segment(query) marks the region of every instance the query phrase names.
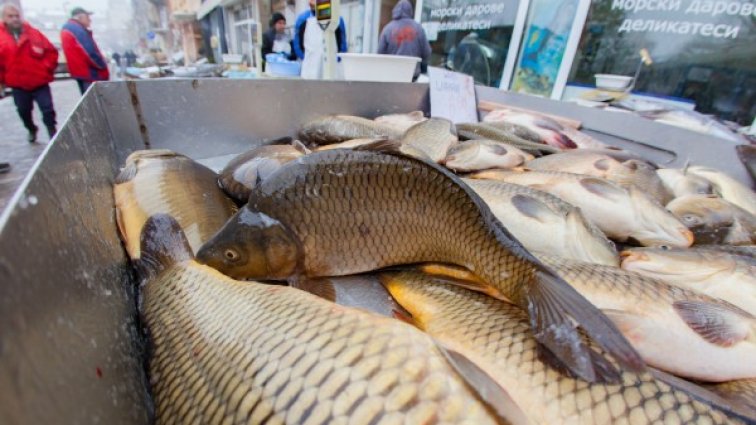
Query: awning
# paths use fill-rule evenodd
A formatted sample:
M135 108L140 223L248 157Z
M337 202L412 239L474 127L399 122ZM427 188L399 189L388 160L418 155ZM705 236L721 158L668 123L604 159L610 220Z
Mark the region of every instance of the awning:
M181 11L176 11L171 13L171 20L175 21L184 22L188 21L191 22L197 20L197 12Z
M208 14L214 9L220 5L222 0L207 0L202 3L197 11L197 19L199 20L203 18Z
M223 7L228 6L242 2L242 0L205 0L200 6L197 12L197 21L203 18L213 10L217 7Z

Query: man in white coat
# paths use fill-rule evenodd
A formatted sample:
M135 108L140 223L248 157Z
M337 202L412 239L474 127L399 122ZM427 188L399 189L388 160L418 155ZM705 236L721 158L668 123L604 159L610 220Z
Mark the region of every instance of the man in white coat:
M324 32L317 21L315 13L316 0L309 0L310 9L299 15L295 24L294 45L294 49L297 57L303 61L302 64L301 77L305 79L322 79L325 60L325 47ZM340 16L338 27L335 32L336 42L338 52L346 52L347 48L346 33L344 20Z

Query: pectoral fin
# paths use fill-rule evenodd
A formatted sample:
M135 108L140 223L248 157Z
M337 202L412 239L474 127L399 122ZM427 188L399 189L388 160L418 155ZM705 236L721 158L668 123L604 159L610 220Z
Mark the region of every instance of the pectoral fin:
M714 344L725 347L731 346L749 337L753 330L756 319L748 313L732 305L717 304L697 301L676 301L673 305L676 311L689 327L706 340Z
M549 220L553 220L557 215L551 208L542 202L532 197L525 195L519 194L512 197L511 200L512 205L521 213L526 216L532 218L541 222L545 222Z
M485 371L474 362L465 354L437 342L437 346L444 355L450 365L457 371L459 375L489 408L501 418L503 423L509 423L517 425L523 424L530 424L528 417L504 387L497 382Z
M612 199L626 195L625 191L617 186L607 181L600 179L591 177L587 177L580 180L580 185L590 192L598 196L608 199Z
M336 290L333 283L330 279L326 278L319 279L315 278L309 278L301 276L303 277L298 277L289 281L290 286L318 296L329 301L334 302L336 301Z

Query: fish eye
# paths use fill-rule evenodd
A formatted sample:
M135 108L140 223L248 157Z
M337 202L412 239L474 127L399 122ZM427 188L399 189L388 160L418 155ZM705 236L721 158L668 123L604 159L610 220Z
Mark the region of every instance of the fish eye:
M670 246L666 245L660 245L659 248L664 251L668 251L670 248Z
M231 249L226 249L224 252L224 256L227 260L232 261L237 261L240 257L239 253L235 250Z

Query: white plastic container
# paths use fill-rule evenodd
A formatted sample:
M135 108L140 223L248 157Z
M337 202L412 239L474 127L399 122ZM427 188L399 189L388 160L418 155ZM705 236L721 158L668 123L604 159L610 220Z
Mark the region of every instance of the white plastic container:
M352 53L339 53L343 66L344 80L361 81L394 82L411 82L417 65L421 58L395 55L364 54Z
M622 75L604 74L595 74L596 84L597 88L601 89L618 91L625 90L629 86L633 79L633 77L626 76Z

